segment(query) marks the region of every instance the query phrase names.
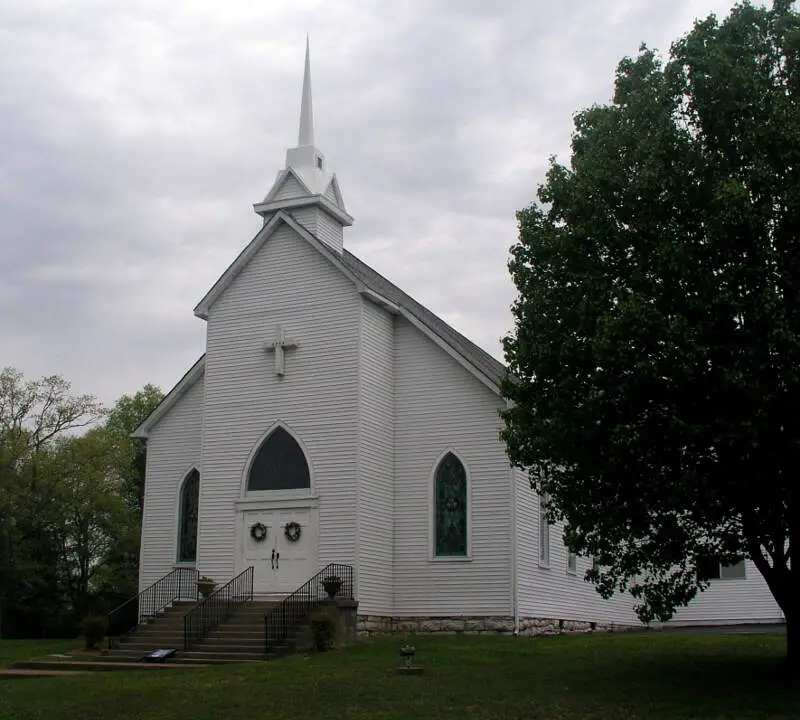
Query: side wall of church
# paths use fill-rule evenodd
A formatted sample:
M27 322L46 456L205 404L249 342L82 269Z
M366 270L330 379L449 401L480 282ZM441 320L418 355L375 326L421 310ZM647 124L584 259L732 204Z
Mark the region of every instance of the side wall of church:
M521 618L564 620L568 624L579 622L595 623L599 626L617 625L636 626L641 625L632 610L633 600L629 595L619 594L606 601L596 592L595 587L583 579L591 564L591 558L577 557L574 573L568 566L568 552L563 541L563 523L556 523L549 527L549 564L540 561L539 497L530 486L527 474L517 468L515 472L517 519L517 575L519 614ZM521 632L526 632L525 623L521 621Z
M724 579L712 580L709 588L698 596L687 606L678 610L670 623L674 624L701 624L720 621L736 623L747 622L770 622L783 621L783 615L760 572L750 560L745 560L745 579Z
M501 399L410 323L398 317L395 324L395 477L394 616L470 615L509 615L512 611L511 575L512 541L509 463L499 439ZM470 558L433 558L433 473L438 462L449 450L462 460L468 475L470 513L468 519Z
M203 450L203 478L201 483L198 570L222 581L234 575L241 548L237 547L237 508L248 460L268 430L281 421L298 439L307 455L313 490L319 499L318 567L330 562L355 563L356 554L356 455L360 300L351 283L310 245L284 225L273 234L212 307L208 317L205 400L206 410ZM279 323L298 347L286 351L286 376L276 376L273 356L265 352L264 344L273 339Z
M193 468L201 469L201 438L202 434L204 382L202 376L151 431L148 440L139 583L141 589L148 586L173 569L176 565L178 539L177 532L181 483Z
M393 546L394 506L393 482L394 474L394 319L392 315L367 300L363 300L361 311L361 337L359 371L358 512L358 596L360 613L383 615L391 614L393 605Z
M517 545L519 613L522 619L521 626L524 633L526 617L561 620L568 622L590 622L602 626L642 626L632 609L636 601L628 594L618 594L609 600L602 599L593 586L582 579L592 563L589 558L577 557L575 573L571 573L567 565L567 550L563 543L563 526L560 522L550 527L550 561L547 568L539 561L539 501L524 472L517 470L516 484L518 533ZM686 607L679 609L670 624L693 624L782 621L782 616L762 577L753 564L746 561L746 579L714 580L708 590L700 595Z

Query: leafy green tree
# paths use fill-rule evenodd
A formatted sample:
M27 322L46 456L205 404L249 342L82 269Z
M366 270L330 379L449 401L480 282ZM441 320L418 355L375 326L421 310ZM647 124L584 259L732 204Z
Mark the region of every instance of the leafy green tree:
M131 438L131 434L155 409L164 397L160 388L149 383L133 395L124 395L118 399L113 408L108 412L105 427L113 436L118 445L119 459L119 471L123 483L126 499L130 506L136 510L140 518L143 510L146 457L146 445L142 439Z
M549 517L565 521L565 540L572 551L597 557L599 565L587 574L603 596L630 590L642 620L666 619L708 585L697 573L699 559L713 555L726 562L749 556L763 576L786 617L788 660L800 665L800 570L791 558L800 541L800 18L789 0L776 0L771 8L737 5L723 22L711 15L673 45L666 63L645 47L618 65L613 102L577 113L569 168L552 161L536 203L518 213L519 235L509 266L519 294L513 308L515 328L503 342L510 373L503 392L510 401L503 436L513 463L530 470L532 487L549 496Z
M9 606L21 616L36 618L58 612L62 604L64 579L57 562L57 537L52 531L60 522L52 480L46 469L50 447L60 438L96 422L102 415L102 405L91 395L72 395L70 383L57 375L26 381L20 371L6 367L0 374L0 632Z
M147 384L133 395L122 395L109 411L103 429L108 441L113 448L114 458L114 472L120 482L119 491L129 511L129 522L120 525L115 536L116 541L106 549L97 578L97 582L103 593L121 600L134 594L138 585L138 573L141 521L143 509L146 460L146 445L144 440L130 437L133 432L157 406L163 398L162 390L151 384Z
M118 456L112 439L103 427L93 429L79 437L64 437L55 442L47 454L47 473L52 487L53 515L58 518L58 526L50 528L51 535L58 540L58 558L69 604L78 619L97 609L91 607L92 598L101 588L98 579L107 568L107 557L132 530L138 534L138 517L126 504L118 471Z

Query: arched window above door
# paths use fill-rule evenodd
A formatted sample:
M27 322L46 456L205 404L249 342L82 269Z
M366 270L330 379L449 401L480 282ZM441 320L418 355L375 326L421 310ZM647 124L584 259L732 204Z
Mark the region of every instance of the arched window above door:
M250 468L247 484L247 491L264 491L306 489L310 488L310 476L308 464L302 449L294 437L282 427L277 427L262 443Z
M179 562L196 562L197 550L199 498L199 488L200 476L198 470L194 469L184 478L180 495L180 513L179 517L177 558Z

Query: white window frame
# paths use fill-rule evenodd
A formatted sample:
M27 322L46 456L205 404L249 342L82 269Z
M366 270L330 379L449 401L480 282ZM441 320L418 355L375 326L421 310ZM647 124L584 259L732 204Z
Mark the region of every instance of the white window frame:
M730 565L717 561L717 569L718 575L715 577L711 577L704 580L707 582L730 581L747 579L746 564L746 559L742 558L741 560Z
M567 550L567 555L566 572L571 575L577 575L577 554Z
M746 561L743 559L738 562L730 565L720 563L719 572L719 578L715 578L718 580L742 580L746 579ZM728 574L725 573L727 569Z
M200 543L200 535L199 531L200 515L199 496L198 499L198 525L196 545L196 556L194 561L180 559L180 544L183 514L183 493L185 485L192 473L196 471L202 480L202 475L200 472L200 463L194 463L185 472L182 479L177 486L177 494L175 506L175 511L173 549L174 556L173 567L184 567L193 568L197 566L197 559L199 555Z
M544 493L539 495L539 567L549 569L551 558L551 550L550 529L551 525L547 520L545 514L548 496Z
M463 454L452 447L449 447L438 456L433 464L429 479L428 524L428 562L433 563L455 563L472 562L472 488L470 468L464 458ZM466 519L467 523L466 546L466 555L436 555L435 527L436 515L435 511L436 495L436 474L441 462L449 454L454 455L463 466L466 478Z

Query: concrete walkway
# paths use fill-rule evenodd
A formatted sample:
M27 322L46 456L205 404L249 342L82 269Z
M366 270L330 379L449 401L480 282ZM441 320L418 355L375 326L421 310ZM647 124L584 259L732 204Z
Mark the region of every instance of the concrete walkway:
M657 632L670 633L711 634L785 634L786 628L784 624L743 624L716 626L666 626L656 630Z

